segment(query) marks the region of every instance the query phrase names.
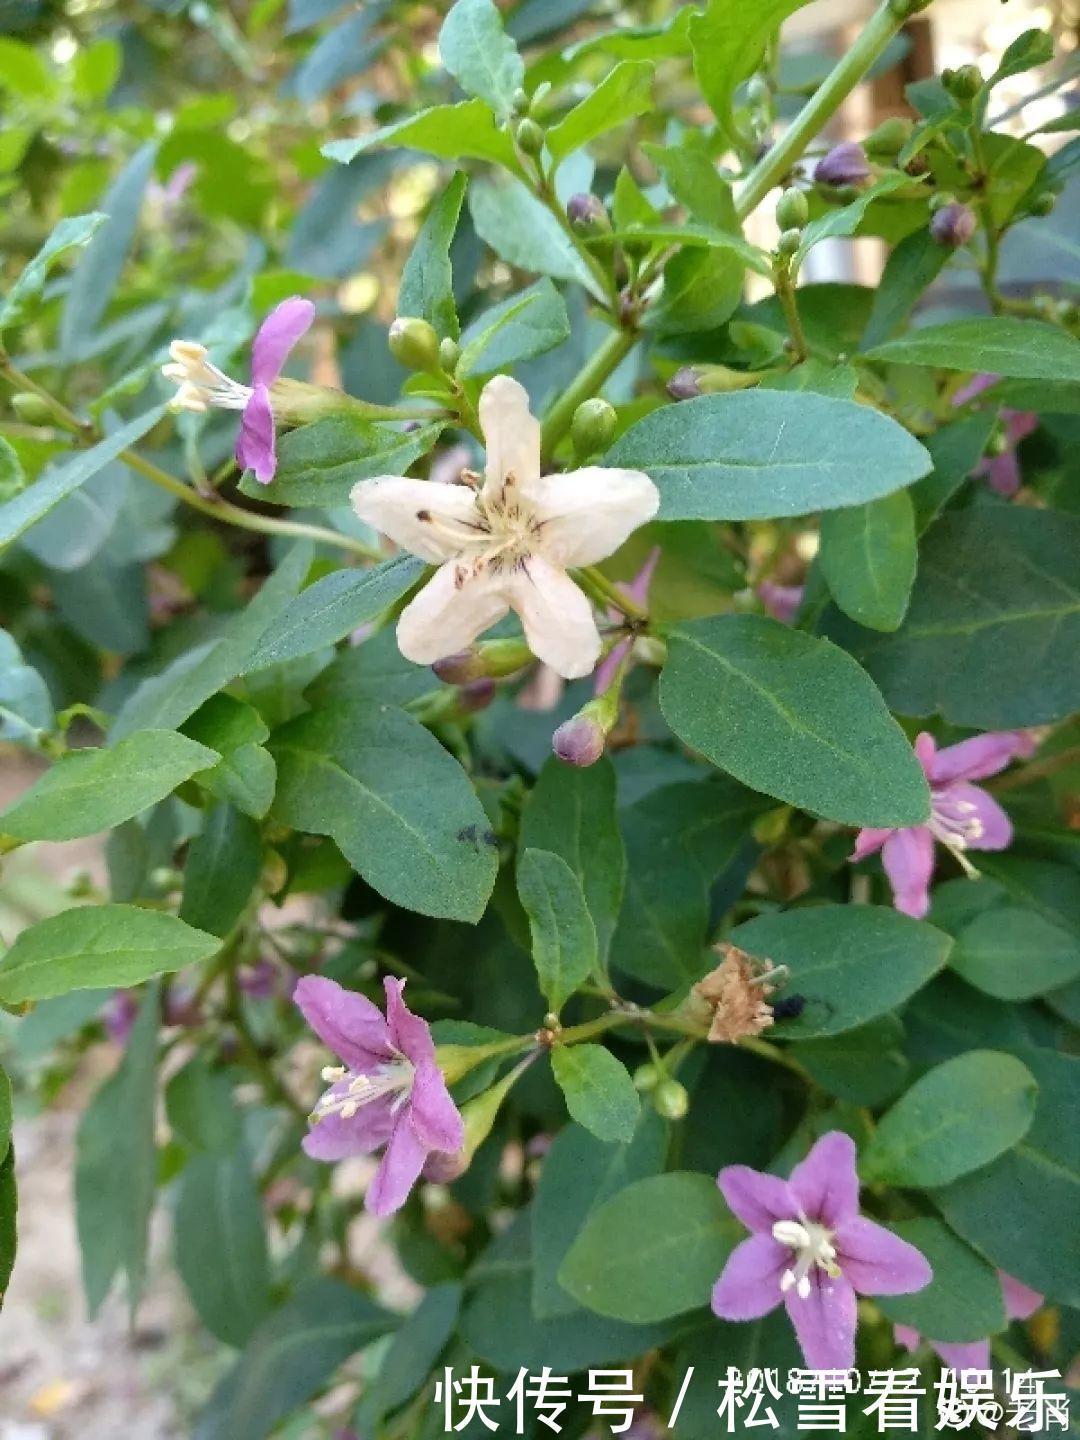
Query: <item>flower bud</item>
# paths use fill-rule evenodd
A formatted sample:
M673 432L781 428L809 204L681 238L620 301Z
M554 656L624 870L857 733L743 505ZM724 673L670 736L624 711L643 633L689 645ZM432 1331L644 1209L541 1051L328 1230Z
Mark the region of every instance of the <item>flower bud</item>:
M14 394L11 398L11 404L16 413L24 423L35 425L42 425L50 422L52 418L52 413L49 407L41 397L30 392L21 391Z
M425 320L415 317L398 317L390 326L388 341L391 353L404 366L413 371L431 372L439 367L439 339L433 327Z
M975 214L968 206L955 200L935 210L930 222L930 233L936 243L943 246L958 248L968 243L974 234L977 226Z
M660 1115L669 1120L679 1120L685 1117L689 1107L689 1096L685 1087L675 1079L667 1078L660 1082L653 1093L652 1102L655 1109Z
M761 106L769 102L771 94L770 88L766 79L760 75L755 75L749 81L747 87L747 97L752 105Z
M955 99L964 102L974 99L983 87L984 78L978 66L968 63L954 70L943 72L941 78L943 86Z
M571 422L571 438L577 458L582 459L607 449L613 437L617 421L616 411L607 401L599 397L594 397L581 403L574 412Z
M802 234L800 230L794 229L789 229L782 232L778 240L776 248L778 254L783 257L790 257L797 251L802 241Z
M440 342L438 352L439 367L446 373L451 373L456 369L461 353L460 345L450 337L446 337Z
M558 727L552 736L552 747L554 755L565 763L583 768L593 765L603 757L606 743L606 731L596 719L586 713L590 706L586 706L583 710Z
M533 657L524 640L511 638L484 641L465 650L439 660L432 667L435 674L446 683L462 685L484 678L502 678L515 673L530 663Z
M913 121L900 116L893 116L885 120L867 135L863 143L865 152L869 155L885 158L895 157L907 142L913 131Z
M638 1092L645 1093L655 1090L662 1078L663 1073L653 1062L647 1062L639 1066L633 1075L633 1083Z
M775 213L777 224L782 231L799 230L806 225L809 218L809 206L805 193L793 186L783 191L777 204Z
M544 145L544 134L542 129L532 118L524 118L518 124L515 132L518 145L526 155L535 156L540 154Z
M1048 216L1054 210L1058 197L1051 191L1043 191L1031 201L1028 208L1031 215L1042 217Z
M514 92L511 100L511 104L514 114L520 116L525 114L529 107L529 97L524 88L519 87Z
M580 192L571 196L566 207L567 217L576 231L583 234L607 232L611 229L610 217L606 208L597 196L589 192Z
M674 400L684 400L700 396L703 392L700 386L699 372L696 367L687 365L679 368L667 383L667 391Z
M470 681L460 688L458 697L461 710L465 713L476 713L488 707L495 698L496 688L493 680L485 677Z
M834 146L817 164L814 171L814 179L817 183L833 186L853 185L858 186L865 184L871 177L872 171L862 146L856 142L848 141Z

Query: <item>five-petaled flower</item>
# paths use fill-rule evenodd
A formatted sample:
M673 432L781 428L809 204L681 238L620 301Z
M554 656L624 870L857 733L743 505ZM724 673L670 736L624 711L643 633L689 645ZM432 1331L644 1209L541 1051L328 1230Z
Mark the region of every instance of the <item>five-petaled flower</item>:
M931 817L924 825L899 829L864 828L859 832L851 859L855 863L880 850L886 874L893 890L895 908L918 919L926 915L930 905L929 886L934 870L935 840L951 851L968 874L975 873L965 854L968 849L997 850L1006 848L1012 840L1012 825L1005 811L986 791L970 782L999 773L1015 758L1031 755L1035 747L1030 737L1020 732L990 732L938 750L933 737L924 732L917 737L914 747L931 789Z
M260 483L269 484L276 470L275 425L270 386L278 379L289 353L314 320L314 305L308 300L294 296L281 302L265 319L252 342L251 386L233 380L210 361L206 347L196 341L174 340L170 346L170 362L162 367L162 374L179 385L172 403L174 408L202 412L211 407L241 411L241 425L235 451L236 460L244 469L251 469Z
M462 650L512 609L520 616L530 650L568 680L588 674L597 662L602 645L590 601L566 573L567 567L591 565L615 551L632 532L655 515L660 497L650 477L637 471L591 466L566 474L541 475L539 422L530 414L526 390L509 376L497 376L486 384L479 399L479 418L487 449L484 477L463 470L459 483L442 483L390 476L359 482L350 497L357 515L409 551L440 568L402 613L396 630L401 654L418 664L429 664Z
M740 1165L722 1169L717 1180L728 1206L753 1234L734 1248L712 1292L712 1311L725 1320L746 1321L760 1318L784 1301L808 1367L816 1369L850 1369L854 1364L857 1294L880 1295L911 1293L922 1289L932 1278L932 1269L921 1252L883 1227L859 1215L855 1144L848 1135L834 1130L821 1137L787 1180Z
M304 1150L315 1159L332 1162L386 1148L366 1197L367 1208L378 1217L388 1215L402 1207L418 1177L430 1166L441 1177L448 1157L461 1150L465 1139L462 1118L452 1100L435 1057L435 1047L426 1021L411 1013L401 997L405 981L385 978L386 1016L365 997L319 976L304 976L298 983L293 997L308 1023L345 1064L325 1069L322 1077L331 1084L311 1113L312 1128L304 1141Z
M931 1347L947 1367L957 1370L971 1369L989 1370L991 1362L991 1347L989 1338L968 1342L943 1342L927 1338ZM997 1275L1002 1287L1006 1319L1027 1320L1042 1304L1045 1297L1000 1269ZM898 1324L894 1326L894 1340L909 1352L916 1352L923 1338L913 1327Z

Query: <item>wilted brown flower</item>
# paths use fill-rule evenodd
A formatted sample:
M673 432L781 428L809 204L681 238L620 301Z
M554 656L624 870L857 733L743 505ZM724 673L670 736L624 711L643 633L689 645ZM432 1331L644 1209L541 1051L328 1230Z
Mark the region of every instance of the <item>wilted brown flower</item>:
M693 996L707 1006L711 1015L708 1042L734 1044L744 1037L759 1035L774 1023L773 1011L767 1000L777 988L767 981L782 974L767 961L759 961L733 945L725 943L715 948L722 957L721 963L692 987Z

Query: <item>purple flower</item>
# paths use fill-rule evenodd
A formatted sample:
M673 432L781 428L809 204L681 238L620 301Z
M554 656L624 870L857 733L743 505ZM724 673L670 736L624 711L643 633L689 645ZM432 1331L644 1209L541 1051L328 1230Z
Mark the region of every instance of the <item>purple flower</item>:
M1038 429L1039 419L1036 413L1003 408L1001 412L1006 434L1006 447L1000 454L983 456L973 473L986 479L993 491L1009 498L1017 493L1021 484L1021 475L1016 450L1019 442ZM976 376L953 397L953 404L960 407L994 386L1001 378L996 375L983 373Z
M252 999L269 999L281 994L290 999L297 983L296 973L289 965L280 965L274 960L265 956L260 958L252 965L241 968L237 973L238 987Z
M766 580L757 585L756 592L766 611L771 617L783 623L789 624L793 622L802 604L805 587L800 585L785 585Z
M990 732L938 750L932 736L924 732L916 738L914 749L931 787L931 817L925 825L899 829L864 828L859 832L851 859L855 863L880 850L885 871L893 891L895 908L918 919L924 917L930 907L929 886L933 873L935 840L950 850L968 874L975 873L965 854L968 849L999 850L1006 848L1012 840L1012 825L1006 813L988 792L970 782L999 773L1016 757L1031 755L1035 743L1022 732Z
M302 1144L308 1156L329 1162L386 1149L366 1197L367 1209L381 1217L400 1209L428 1162L439 1168L464 1145L464 1126L435 1058L435 1048L427 1022L411 1013L401 997L405 981L385 978L386 1016L366 998L323 977L305 976L298 983L293 997L309 1025L345 1064L324 1070L323 1078L331 1083L311 1114L312 1128Z
M848 141L835 145L817 164L814 171L814 180L819 183L834 186L860 185L870 178L872 170L864 150L858 142Z
M598 664L594 676L594 694L601 695L611 686L624 660L632 648L633 640L629 636L614 646L608 655ZM642 567L629 584L619 587L629 600L639 606L646 604L653 576L661 556L660 547L652 547ZM621 613L609 608L608 618L617 621L622 619Z
M239 384L209 361L206 347L194 341L174 340L170 346L170 363L162 367L162 374L179 385L172 403L175 408L201 412L211 407L241 411L241 425L234 455L242 468L251 469L260 483L269 484L276 470L275 428L270 388L277 379L292 349L314 320L314 305L308 300L294 296L277 305L257 331L252 346L251 386Z
M733 1321L753 1321L772 1311L783 1300L808 1366L815 1369L848 1369L853 1366L857 1295L907 1294L922 1289L932 1278L931 1267L917 1248L859 1214L855 1143L848 1135L834 1130L821 1137L787 1180L743 1166L728 1166L717 1179L729 1208L753 1233L734 1248L712 1293L712 1309L720 1318Z
M957 1370L970 1369L986 1370L991 1367L990 1339L964 1343L941 1342L931 1339L927 1342L947 1367ZM1009 1320L1029 1318L1043 1303L1044 1297L1005 1272L998 1270L998 1277L1002 1287L1006 1315ZM894 1328L894 1341L910 1353L916 1351L924 1338L913 1327L897 1324Z
M121 1046L126 1045L139 1010L139 1003L135 990L116 990L106 1003L102 1011L102 1019L107 1035L112 1042Z
M969 206L953 200L935 211L931 217L929 229L933 240L938 244L946 247L957 248L967 244L972 238L977 227L976 216Z

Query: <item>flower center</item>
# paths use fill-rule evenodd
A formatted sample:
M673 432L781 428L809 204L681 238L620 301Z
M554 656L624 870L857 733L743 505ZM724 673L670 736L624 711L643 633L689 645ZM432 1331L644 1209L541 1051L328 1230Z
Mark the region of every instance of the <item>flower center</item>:
M971 875L978 874L963 853L970 845L977 844L984 834L984 826L978 815L977 808L972 802L957 798L952 792L952 787L946 786L931 791L932 807L928 827L933 837L950 850L965 870Z
M404 1056L398 1056L393 1060L381 1064L371 1071L362 1073L350 1072L343 1066L323 1068L322 1078L331 1084L331 1088L318 1101L309 1119L313 1125L331 1115L339 1115L344 1119L351 1119L360 1108L388 1095L395 1096L392 1108L396 1110L407 1101L412 1089L414 1078L414 1067Z
M162 374L177 384L177 392L171 403L173 408L203 413L208 407L243 410L252 395L252 389L234 380L209 361L207 349L194 341L174 340L170 345L170 363L162 366Z
M475 577L486 570L498 573L523 567L535 549L542 525L531 508L514 490L514 477L508 475L498 495L485 495L479 490L475 496L475 520L446 519L426 510L417 513L433 532L443 535L454 545L465 568L461 578ZM472 483L471 472L463 472L463 483Z
M774 1223L772 1233L775 1240L793 1250L795 1259L794 1265L784 1270L779 1281L782 1294L794 1288L800 1298L807 1299L811 1292L810 1273L816 1266L834 1279L841 1274L836 1261L837 1252L833 1243L833 1232L821 1225L807 1221L782 1220Z

